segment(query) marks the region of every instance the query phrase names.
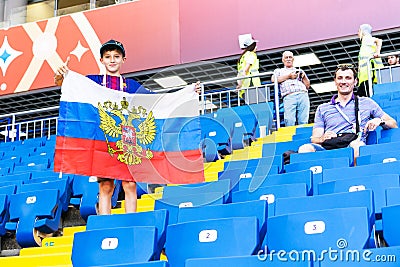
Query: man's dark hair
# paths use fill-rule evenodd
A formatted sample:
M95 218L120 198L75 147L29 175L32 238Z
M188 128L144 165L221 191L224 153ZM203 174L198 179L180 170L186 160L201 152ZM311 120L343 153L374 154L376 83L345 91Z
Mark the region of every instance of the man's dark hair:
M339 64L338 66L337 64L337 69L336 69L334 74L334 78L336 78L336 75L339 70L343 70L342 71L349 69L352 70L354 77L355 78L357 78L357 71L355 69L353 64Z

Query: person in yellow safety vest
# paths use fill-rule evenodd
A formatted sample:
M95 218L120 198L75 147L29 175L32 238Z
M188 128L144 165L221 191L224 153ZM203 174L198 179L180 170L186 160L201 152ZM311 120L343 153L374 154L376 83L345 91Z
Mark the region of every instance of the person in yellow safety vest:
M381 57L379 58L382 45L382 40L371 35L372 31L371 25L367 24L363 24L359 26L358 36L361 41L361 46L358 57L358 87L357 94L360 96L369 96L368 69L368 63L370 66L370 70L375 69L379 69L385 66L383 65ZM377 84L376 72L375 70L371 72L372 78L372 82ZM368 60L369 58L372 58L369 63Z
M250 75L254 75L259 73L259 60L256 53L257 45L258 41L253 39L249 37L249 38L244 40L243 44L244 50L237 62L238 77L241 77ZM259 77L255 77L253 78L249 78L236 81L238 84L237 89L246 88L250 87L251 82L253 86L257 87L261 86L261 82ZM245 90L240 90L239 95L240 98L243 99Z

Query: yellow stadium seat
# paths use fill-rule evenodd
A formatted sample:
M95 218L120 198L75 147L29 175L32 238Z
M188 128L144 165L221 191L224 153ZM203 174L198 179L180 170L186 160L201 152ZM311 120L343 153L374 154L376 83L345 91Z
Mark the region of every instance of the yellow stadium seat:
M42 240L42 247L53 246L72 245L73 243L73 236L62 236L58 237L47 237Z
M59 246L37 247L24 248L20 250L20 256L31 256L38 255L36 256L44 255L53 254L72 253L72 245L61 245Z
M41 255L33 256L20 256L4 257L0 257L0 266L24 267L28 267L55 266L72 266L71 257L71 253L58 253L56 254Z
M63 236L72 236L77 232L81 232L86 230L86 226L74 226L72 227L64 227L63 230Z

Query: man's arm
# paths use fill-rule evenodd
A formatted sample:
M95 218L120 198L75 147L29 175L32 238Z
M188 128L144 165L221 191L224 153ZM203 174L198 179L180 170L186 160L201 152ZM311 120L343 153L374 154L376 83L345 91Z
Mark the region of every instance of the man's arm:
M315 144L322 144L325 140L337 137L337 134L331 131L324 132L324 128L314 128L312 132L311 142Z
M375 37L376 51L374 54L375 59L376 58L380 56L381 49L382 45L382 39L376 38Z
M398 128L397 122L391 117L387 114L386 113L380 118L374 118L370 120L366 123L364 131L374 131L378 126L382 126L385 129Z
M302 81L308 90L310 87L310 81L304 71L302 71Z
M296 79L297 77L297 76L296 72L292 72L286 75L279 75L277 79L278 83L280 83L289 79ZM275 80L275 75L272 75L271 80L274 84Z

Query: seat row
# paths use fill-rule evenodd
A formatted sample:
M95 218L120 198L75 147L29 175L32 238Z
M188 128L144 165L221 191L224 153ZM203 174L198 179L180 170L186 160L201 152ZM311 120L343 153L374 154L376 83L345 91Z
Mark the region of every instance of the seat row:
M202 146L205 162L212 162L220 159L220 155L227 155L231 154L233 150L242 149L261 135L260 131L263 132L263 135L268 134L272 126L272 112L268 103L246 105L228 108L219 109L217 112L200 116L200 122L203 142Z
M369 189L361 192L345 193L310 197L290 198L277 200L276 215L268 218L268 202L260 200L228 204L215 204L192 207L182 207L178 210L176 223L169 222L169 211L164 209L141 213L104 216L89 216L86 231L75 234L72 255L73 266L108 266L112 264L132 264L136 262L158 261L159 255L164 247L169 266L227 266L230 261L232 266L242 266L247 263L251 266L260 266L274 257L278 265L270 266L280 266L277 251L312 251L317 255L323 255L321 251L331 248L363 252L362 251L374 247L372 222L374 218L373 194ZM290 266L330 266L329 257L318 262L311 254L311 259L297 262L285 262ZM389 218L387 234L394 240L400 235L400 229L389 228L399 222L398 216ZM398 240L391 248L399 256ZM378 254L384 254L385 250L373 249Z

